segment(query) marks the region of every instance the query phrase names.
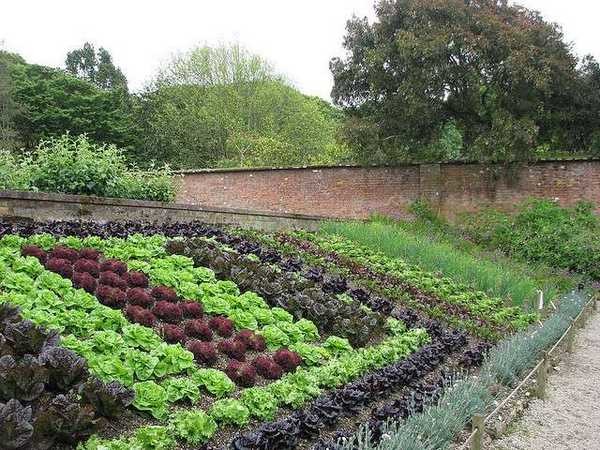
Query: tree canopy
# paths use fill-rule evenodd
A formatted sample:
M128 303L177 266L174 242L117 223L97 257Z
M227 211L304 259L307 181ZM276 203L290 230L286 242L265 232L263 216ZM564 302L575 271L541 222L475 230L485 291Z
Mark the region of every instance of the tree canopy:
M96 51L93 45L86 41L82 48L73 50L67 54L65 62L66 70L70 73L93 84L102 89L122 89L127 90L127 79L121 70L114 65L111 54L105 48L101 47Z
M406 159L450 159L509 160L528 159L547 149L578 150L591 147L594 133L600 130L599 104L597 95L598 65L591 58L580 64L557 25L546 22L539 13L509 3L505 0L380 0L375 5L377 20L371 24L366 18L354 18L348 22L344 44L347 54L341 58L334 58L330 65L334 77L333 100L352 115L345 128L345 135L361 159L373 162L390 162Z
M282 165L304 164L327 160L330 156L340 154L336 140L337 122L320 103L302 94L292 86L263 59L235 44L215 47L200 47L173 58L159 73L151 88L142 95L141 129L144 143L139 147L145 152L151 151L154 158L167 160L179 167Z

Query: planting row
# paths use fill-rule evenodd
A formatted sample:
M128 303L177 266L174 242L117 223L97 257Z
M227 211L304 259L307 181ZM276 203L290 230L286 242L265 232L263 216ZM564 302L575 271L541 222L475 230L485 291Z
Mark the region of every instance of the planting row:
M500 314L496 314L493 320L488 312L480 311L455 301L449 301L433 293L425 291L415 283L400 279L391 272L372 270L370 264L365 264L319 246L315 242L286 234L272 236L256 233L246 230L235 231L259 240L265 246L275 248L284 254L294 254L306 263L324 270L344 276L353 284L389 299L395 300L399 304L419 310L432 317L445 321L453 326L465 329L474 335L491 340L496 340L518 328L522 328L535 319L534 315L523 314L518 308L499 307ZM515 322L502 322L499 318L503 313L508 319L513 316L519 319ZM488 305L486 298L478 302L482 305ZM426 277L434 277L430 273ZM492 309L485 306L486 311Z
M247 425L253 416L262 420L274 418L280 408L299 408L321 394L323 389L332 389L346 384L373 370L386 366L403 359L429 342L430 338L424 330L416 329L389 338L375 346L351 351L330 360L322 366L305 369L300 369L265 387L256 387L243 391L239 399L227 399L216 402L208 412L208 416L218 425L239 427ZM216 429L209 436L192 426L176 436L169 434L176 428L172 422L165 427L168 436L186 439L188 443L199 444L208 441ZM123 449L135 442L135 436L101 444L112 448ZM203 415L204 411L187 411L186 414ZM97 448L98 442L93 440L90 448ZM177 416L173 416L171 420L177 420Z
M108 418L118 417L133 402L134 392L115 382L106 384L89 374L85 360L66 348L59 346L59 338L56 333L37 326L20 316L18 309L6 304L0 304L0 447L10 449L49 449L59 445L76 444L102 429Z

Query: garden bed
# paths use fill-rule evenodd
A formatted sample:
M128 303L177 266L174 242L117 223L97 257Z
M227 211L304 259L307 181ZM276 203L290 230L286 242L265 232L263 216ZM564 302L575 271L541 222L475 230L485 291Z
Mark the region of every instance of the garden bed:
M199 223L156 226L137 223L104 223L55 222L44 224L0 224L0 303L12 323L17 320L40 333L61 336L52 344L82 368L74 373L47 358L42 344L33 360L1 343L2 357L12 356L12 364L0 365L1 380L13 380L13 388L0 391L0 414L10 419L13 448L26 448L34 442L42 448L126 449L215 448L253 449L338 448L337 442L369 428L369 443L377 445L388 420L403 421L437 403L457 377L475 372L489 350L500 340L531 326L539 317L464 284L376 252L345 238L300 232L278 235L212 227ZM56 420L52 428L42 419L56 395L71 399L70 413L79 418L85 410L88 420ZM35 385L20 386L16 381L23 370L40 372ZM50 374L59 365L70 382L59 390ZM9 325L2 313L3 329Z

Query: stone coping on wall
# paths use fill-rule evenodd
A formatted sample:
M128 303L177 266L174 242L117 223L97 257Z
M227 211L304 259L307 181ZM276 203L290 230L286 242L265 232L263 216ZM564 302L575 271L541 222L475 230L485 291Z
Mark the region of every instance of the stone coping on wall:
M552 158L528 161L516 161L508 163L491 163L472 161L457 161L432 163L420 162L411 163L389 164L355 165L351 164L329 165L312 165L279 167L275 166L251 167L215 168L187 169L182 169L174 171L175 174L182 175L242 172L286 171L301 170L315 170L356 169L373 169L384 168L407 167L435 165L475 165L486 164L490 165L521 164L554 163L577 161L581 161L600 162L600 158L596 157L576 156L570 157Z
M0 199L27 200L64 203L72 203L90 205L115 206L172 210L196 211L212 213L224 213L229 214L286 218L291 219L313 220L318 221L333 219L331 217L315 215L311 215L288 213L275 213L267 211L257 211L246 209L212 207L205 207L198 205L127 199L76 195L66 194L48 193L24 191L0 191Z
M0 191L0 217L19 220L76 220L102 222L129 220L156 223L168 223L197 221L216 224L231 224L269 230L281 230L299 228L313 230L317 229L320 221L333 219L329 217L313 215L259 211L244 209L171 203L162 202L51 193L12 191Z

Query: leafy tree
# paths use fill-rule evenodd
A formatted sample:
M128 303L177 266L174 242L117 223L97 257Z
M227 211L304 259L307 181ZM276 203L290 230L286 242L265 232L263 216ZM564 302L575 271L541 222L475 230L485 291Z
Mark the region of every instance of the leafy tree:
M464 139L463 157L484 160L510 160L531 158L538 144L550 142L556 147L568 147L583 139L567 131L581 110L597 111L599 103L577 106L569 96L583 84L589 87L577 65L577 61L558 26L545 22L538 13L502 0L380 0L375 5L377 20L373 23L356 17L348 22L344 45L348 55L332 60L330 65L334 78L333 99L354 118L346 123L345 134L362 160L371 161L375 158L387 162L403 159L426 159L449 132L448 124L453 124ZM589 63L583 74L589 78L593 68Z
M60 70L38 65L14 64L9 68L14 100L24 108L14 119L15 126L21 136L26 148L34 148L41 139L62 135L68 131L75 135L86 134L96 142L111 143L125 148L132 146L132 121L130 116L127 95L121 90L102 90L90 83Z
M143 143L140 147L146 157L165 160L178 167L192 167L307 164L329 158L338 158L339 148L336 142L337 121L325 109L323 105L297 91L263 59L237 45L216 47L201 47L176 57L160 71L151 89L143 94L136 110L142 131Z
M71 51L67 55L65 63L68 72L93 84L102 89L113 89L117 88L127 90L127 81L125 76L119 68L114 65L111 55L105 48L101 47L96 51L93 45L86 41L82 48Z
M2 51L0 51L0 150L15 150L22 145L19 133L15 125L15 119L23 110L22 106L15 101L13 93L13 84L10 75L10 67L15 64L24 63L20 56Z

